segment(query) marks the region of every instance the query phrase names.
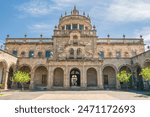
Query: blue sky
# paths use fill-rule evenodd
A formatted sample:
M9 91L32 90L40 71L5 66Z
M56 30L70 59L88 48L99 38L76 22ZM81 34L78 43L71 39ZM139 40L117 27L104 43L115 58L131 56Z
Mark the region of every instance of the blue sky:
M43 37L51 37L53 34L54 25L58 25L60 15L65 13L65 10L69 15L75 4L82 15L84 11L85 12L90 15L93 25L96 25L97 31L97 35L100 37L106 37L108 33L112 38L118 37L122 38L122 35L125 34L127 38L139 37L139 35L143 35L146 44L150 44L150 0L94 0L88 1L90 0L0 0L0 43L2 44L5 40L7 34L10 34L10 37L15 38L24 37L24 34L26 34L30 37L40 37L40 34L43 34Z

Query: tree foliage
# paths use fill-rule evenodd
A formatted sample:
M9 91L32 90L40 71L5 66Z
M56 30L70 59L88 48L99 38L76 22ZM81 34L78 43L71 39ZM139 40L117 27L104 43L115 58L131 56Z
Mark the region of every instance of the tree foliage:
M126 72L124 69L123 71L122 71L118 73L117 74L117 79L121 82L128 83L130 80L131 74Z
M4 84L0 84L0 95L2 91L2 89L4 86Z
M20 83L22 85L22 89L24 89L24 83L26 83L30 81L30 77L29 73L20 71L17 71L14 75L12 81L15 82Z
M150 68L143 68L140 74L140 76L141 74L145 81L146 79L146 81L150 80Z

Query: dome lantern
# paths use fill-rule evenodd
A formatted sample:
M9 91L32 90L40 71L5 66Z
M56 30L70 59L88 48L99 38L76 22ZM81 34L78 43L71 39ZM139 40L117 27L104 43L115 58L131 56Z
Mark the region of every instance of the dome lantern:
M72 15L79 15L79 11L75 8L77 7L75 5L74 8L72 12Z

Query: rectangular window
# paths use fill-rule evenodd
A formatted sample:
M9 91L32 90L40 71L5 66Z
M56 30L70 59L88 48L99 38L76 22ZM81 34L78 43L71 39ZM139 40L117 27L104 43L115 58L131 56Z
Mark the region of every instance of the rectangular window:
M73 24L72 27L73 30L79 29L78 28L77 24Z
M46 51L45 56L46 58L50 58L52 55L51 51L47 50L49 51Z
M29 51L29 58L33 58L34 56L34 51Z
M15 56L19 55L18 54L17 50L13 50L12 54Z
M79 25L79 29L82 30L84 30L84 25Z
M104 59L104 52L102 51L99 52L99 57L100 59Z
M121 58L121 53L122 52L118 51L116 53L116 58Z
M41 58L42 56L42 52L38 52L38 57Z
M112 56L112 52L108 52L108 57L111 58Z
M66 25L66 30L71 30L71 25Z

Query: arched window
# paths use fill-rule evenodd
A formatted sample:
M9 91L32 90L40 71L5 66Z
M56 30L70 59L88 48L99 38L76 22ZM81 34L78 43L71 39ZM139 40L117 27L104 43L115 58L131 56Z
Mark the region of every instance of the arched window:
M82 53L82 51L79 47L77 50L77 54L79 57Z
M70 59L74 59L74 49L72 47L69 51L69 57Z
M18 51L17 50L13 50L12 53L15 57L16 56L18 55Z
M71 30L71 25L67 24L69 25L66 25L66 30Z
M73 30L77 30L78 29L78 25L76 24L72 24L72 28Z
M112 52L108 52L108 57L111 58L112 56Z
M119 58L117 59L121 58L121 51L116 51L116 58Z
M34 52L35 51L31 50L29 52L29 58L33 58L34 56Z
M41 58L42 56L42 52L38 52L38 57Z
M26 52L25 54L24 50L22 53L21 51L21 57L25 57Z
M74 49L72 47L69 52L71 53L69 54L74 56Z
M78 37L79 36L75 35L73 37L73 45L78 45Z
M46 58L51 58L53 56L53 52L49 50L46 50L45 55Z
M104 51L100 51L99 54L99 59L104 59Z
M129 57L129 53L127 52L126 51L124 56L126 57Z

